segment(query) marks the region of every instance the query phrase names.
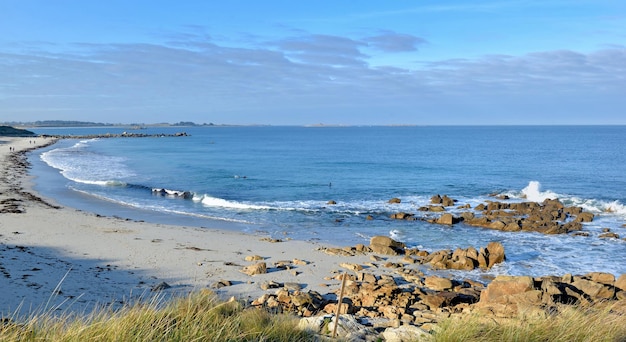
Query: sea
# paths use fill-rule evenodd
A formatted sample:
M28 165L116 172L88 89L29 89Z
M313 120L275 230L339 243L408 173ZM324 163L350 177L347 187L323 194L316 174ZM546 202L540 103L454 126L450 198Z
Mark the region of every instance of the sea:
M417 248L429 251L484 246L494 240L505 246L506 261L488 271L446 271L448 276L477 279L503 274L536 276L608 272L617 276L626 273L626 166L626 126L332 126L207 126L157 127L35 128L37 134L89 135L131 133L165 135L185 132L187 136L174 137L62 139L53 145L30 153L35 190L63 205L98 214L166 224L235 230L283 240L296 239L341 246L367 244L372 236L385 235ZM580 206L596 215L594 222L583 224L590 236L551 235L529 232L504 232L458 224L448 226L428 223L424 220L436 214L418 211L437 193L457 200L457 205L471 204L471 208L504 194L512 201L540 201L556 197L566 205ZM419 219L415 221L392 220L389 215L397 212L414 213ZM607 229L620 235L620 239L598 237ZM399 198L402 203L390 204L390 198ZM453 207L448 212L460 214L460 209Z

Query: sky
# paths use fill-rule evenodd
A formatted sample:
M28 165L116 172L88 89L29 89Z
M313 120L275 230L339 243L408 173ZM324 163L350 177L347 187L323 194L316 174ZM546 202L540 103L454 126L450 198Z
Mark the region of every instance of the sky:
M0 0L0 121L74 120L113 123L151 123L191 121L196 123L294 125L545 125L626 124L626 0L556 0L324 1L233 0L225 1L185 0Z

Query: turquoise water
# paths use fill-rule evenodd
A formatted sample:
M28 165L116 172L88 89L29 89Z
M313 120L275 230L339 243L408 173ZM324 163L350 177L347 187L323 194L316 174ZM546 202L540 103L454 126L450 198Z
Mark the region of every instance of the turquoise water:
M597 239L603 227L626 237L626 158L626 126L576 126L506 127L208 127L148 128L140 133L172 133L184 131L192 136L171 138L128 138L83 140L67 139L32 155L33 171L38 177L36 189L62 204L101 214L210 227L222 226L284 238L314 240L343 245L367 242L372 235L389 235L408 244L430 250L485 245L491 240L504 243L509 261L492 273L539 275L604 271L616 274L626 273L626 241ZM425 215L416 209L427 204L433 194L444 194L473 206L490 199L493 193L509 195L515 200L524 196L532 200L557 197L567 204L582 206L600 216L585 227L592 237L548 236L531 233L505 233L458 225L451 228L418 221L409 222L389 220L390 213L402 211ZM40 134L65 134L120 133L122 128L95 128L91 129L35 129ZM386 203L392 197L400 197L403 203L394 205ZM335 200L337 205L327 205L328 200ZM364 218L368 215L375 217L370 222Z

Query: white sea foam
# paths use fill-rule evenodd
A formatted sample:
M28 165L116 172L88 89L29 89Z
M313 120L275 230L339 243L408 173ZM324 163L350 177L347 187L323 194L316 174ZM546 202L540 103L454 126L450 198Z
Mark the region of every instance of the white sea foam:
M535 202L542 202L547 199L556 199L560 197L557 194L551 191L541 191L541 186L540 182L536 181L530 181L527 187L522 190L522 194L527 200Z
M124 186L127 184L120 179L135 175L132 171L125 166L125 158L121 157L102 155L88 150L90 143L98 139L82 140L72 146L53 149L41 154L40 159L53 168L58 169L63 176L72 181L79 183L103 186Z
M210 207L218 207L235 209L250 210L268 210L272 209L271 207L244 203L245 202L231 201L227 200L206 195L201 197L200 202L204 205Z

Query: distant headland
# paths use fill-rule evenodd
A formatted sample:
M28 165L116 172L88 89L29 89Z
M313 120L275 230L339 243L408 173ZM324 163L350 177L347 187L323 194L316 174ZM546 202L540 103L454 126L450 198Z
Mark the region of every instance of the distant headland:
M0 126L0 136L19 137L29 137L36 136L36 134L35 133L24 129L20 129L9 126Z
M175 123L154 123L150 124L142 123L108 123L84 121L62 120L40 120L42 121L26 122L20 122L16 121L0 123L0 125L4 125L16 127L31 127L35 128L48 127L126 127L134 129L141 129L151 127L179 127L183 126L187 127L192 126L216 126L212 123L206 123L200 124L187 121L182 121Z

